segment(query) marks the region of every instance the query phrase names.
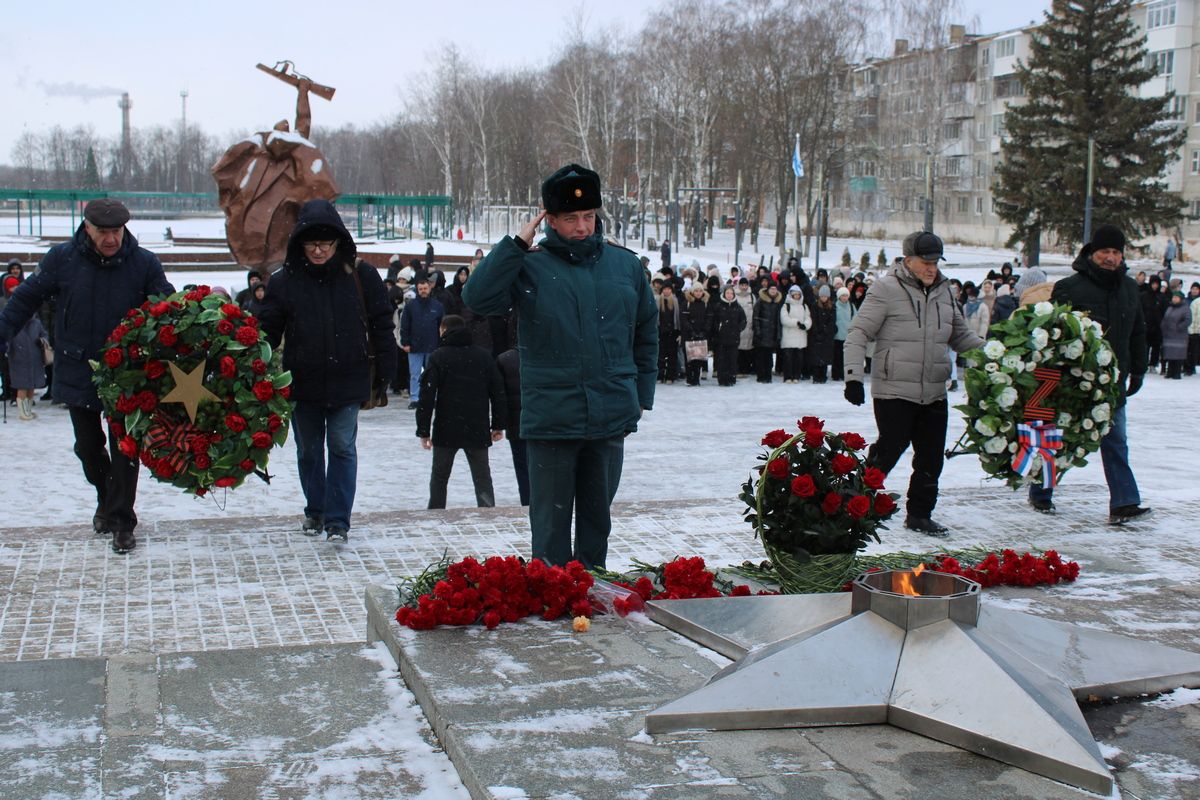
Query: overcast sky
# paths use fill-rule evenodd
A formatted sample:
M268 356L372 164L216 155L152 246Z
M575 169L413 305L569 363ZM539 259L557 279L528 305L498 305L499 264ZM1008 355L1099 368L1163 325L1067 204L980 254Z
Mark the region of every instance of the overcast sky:
M7 67L0 79L0 163L11 163L12 145L24 129L40 133L54 126L90 125L100 137L116 136L120 130L119 94L130 92L134 127L180 123L181 90L187 90L187 120L220 137L234 130L265 130L280 118L294 118L295 90L255 69L256 62L294 61L300 71L338 91L332 104L313 98L313 121L319 126L370 125L395 115L407 88L435 63L440 47L453 41L468 58L488 69L545 65L560 48L560 41L577 3L542 0L421 0L333 0L293 0L287 3L217 0L183 4L161 0L118 0L100 5L73 0L5 3L0 43ZM998 32L1039 20L1050 0L963 0L967 18L978 15L980 25L971 32ZM607 0L587 5L590 25L635 32L654 4L648 0Z

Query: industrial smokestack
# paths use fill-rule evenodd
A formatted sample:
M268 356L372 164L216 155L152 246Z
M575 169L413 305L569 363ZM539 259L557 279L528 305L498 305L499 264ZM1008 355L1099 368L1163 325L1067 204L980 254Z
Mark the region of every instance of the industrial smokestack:
M131 120L130 113L132 105L129 94L125 92L121 96L118 106L122 111L121 165L120 172L122 189L128 189L132 159Z

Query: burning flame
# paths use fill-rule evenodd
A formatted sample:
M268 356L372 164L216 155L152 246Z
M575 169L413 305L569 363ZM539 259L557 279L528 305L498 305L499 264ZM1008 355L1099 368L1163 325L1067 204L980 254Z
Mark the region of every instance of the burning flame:
M905 596L919 596L920 594L915 587L915 579L925 570L925 566L922 564L916 566L910 571L901 573L895 576L895 580L894 591Z

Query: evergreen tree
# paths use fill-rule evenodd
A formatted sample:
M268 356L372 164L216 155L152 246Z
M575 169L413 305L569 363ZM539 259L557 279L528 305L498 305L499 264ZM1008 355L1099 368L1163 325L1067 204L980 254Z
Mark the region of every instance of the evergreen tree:
M1171 119L1172 91L1161 97L1139 98L1138 89L1156 74L1147 65L1145 41L1138 36L1128 0L1054 0L1042 26L1032 33L1028 63L1019 64L1016 75L1027 96L1026 104L1009 106L1004 118L1008 138L1001 145L1003 160L996 168L995 192L1000 217L1015 227L1007 245L1026 242L1027 251L1036 255L1041 232L1051 234L1069 248L1082 240L1086 191L1088 139L1094 137L1093 228L1106 222L1119 226L1131 241L1178 222L1184 205L1178 195L1168 192L1164 176L1186 138L1186 127Z
M82 188L86 190L98 190L101 186L98 168L93 147L89 146L87 150L85 166L82 182Z

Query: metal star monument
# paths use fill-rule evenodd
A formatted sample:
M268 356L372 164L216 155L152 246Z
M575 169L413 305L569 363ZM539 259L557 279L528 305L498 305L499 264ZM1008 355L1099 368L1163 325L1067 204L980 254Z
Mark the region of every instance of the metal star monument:
M1068 784L1108 795L1114 781L1078 706L1077 698L1123 696L1200 686L1200 654L1012 611L979 606L979 584L957 576L933 572L915 575L906 570L862 574L849 593L661 601L648 602L646 613L656 621L737 661L714 675L703 687L646 715L646 731L652 734L691 729L733 730L887 723Z

